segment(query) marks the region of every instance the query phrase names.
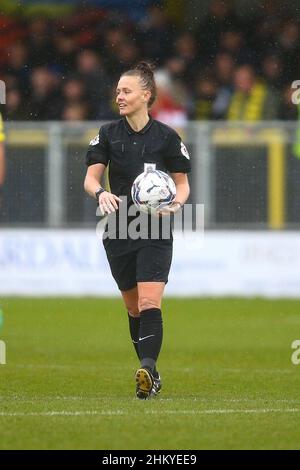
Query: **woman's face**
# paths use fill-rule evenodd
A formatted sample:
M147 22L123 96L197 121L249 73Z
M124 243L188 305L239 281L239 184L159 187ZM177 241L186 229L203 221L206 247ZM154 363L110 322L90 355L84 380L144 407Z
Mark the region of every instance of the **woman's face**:
M150 91L142 89L140 82L140 78L137 76L122 76L119 81L117 87L117 91L116 102L119 108L120 116L131 116L136 113L144 109L147 113L148 103L151 95Z

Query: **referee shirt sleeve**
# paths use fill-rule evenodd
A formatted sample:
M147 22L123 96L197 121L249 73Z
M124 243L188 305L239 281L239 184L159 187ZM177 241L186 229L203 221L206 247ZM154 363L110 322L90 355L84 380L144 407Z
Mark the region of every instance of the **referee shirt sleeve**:
M109 162L109 149L107 136L105 127L101 127L99 131L95 138L91 140L87 151L86 158L86 165L89 166L94 164L101 163L107 166Z
M167 170L171 173L189 173L191 170L190 157L188 152L184 144L179 136L176 131L172 130L170 134L168 141L167 153L165 157L165 162Z

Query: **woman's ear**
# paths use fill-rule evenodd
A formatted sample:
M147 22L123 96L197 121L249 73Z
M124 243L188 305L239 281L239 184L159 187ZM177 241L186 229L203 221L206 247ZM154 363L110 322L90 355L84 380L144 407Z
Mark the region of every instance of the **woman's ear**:
M150 100L151 96L151 92L148 90L144 90L142 97L143 102L148 102Z

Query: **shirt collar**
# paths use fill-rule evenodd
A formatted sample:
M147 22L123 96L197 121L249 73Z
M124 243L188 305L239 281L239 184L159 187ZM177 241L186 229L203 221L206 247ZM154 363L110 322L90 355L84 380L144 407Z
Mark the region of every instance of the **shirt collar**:
M145 126L141 130L137 132L132 129L128 122L126 118L124 117L123 121L126 129L129 134L144 134L151 126L153 122L153 118L149 115L149 120Z

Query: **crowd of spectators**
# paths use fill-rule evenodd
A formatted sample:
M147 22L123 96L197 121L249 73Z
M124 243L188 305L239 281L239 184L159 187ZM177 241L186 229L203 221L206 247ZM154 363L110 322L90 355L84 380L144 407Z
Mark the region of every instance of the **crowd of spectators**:
M2 52L0 59L0 78L6 82L6 120L103 120L116 118L118 114L114 103L116 83L121 73L142 59L148 59L156 64L156 76L158 95L151 112L153 116L172 125L181 126L189 119L201 120L224 119L237 120L298 119L298 108L291 100L292 82L300 78L300 23L274 0L261 2L260 8L245 20L238 16L230 1L223 0L212 0L207 15L197 28L180 27L169 19L163 8L152 6L143 20L137 23L112 11L98 10L77 11L68 17L61 19L36 18L30 20L2 17L0 44Z

